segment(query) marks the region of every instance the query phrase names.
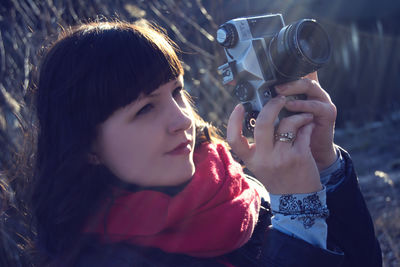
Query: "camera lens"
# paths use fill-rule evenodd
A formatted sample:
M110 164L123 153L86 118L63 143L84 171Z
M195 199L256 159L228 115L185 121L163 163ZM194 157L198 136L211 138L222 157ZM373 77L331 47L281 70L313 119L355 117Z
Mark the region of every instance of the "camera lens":
M271 62L278 73L284 77L289 78L298 78L306 75L322 67L329 60L331 52L331 47L328 35L322 27L314 20L308 19L304 19L284 27L274 37L271 41L269 49Z
M298 36L298 44L300 49L306 57L310 61L315 64L323 64L329 59L330 51L330 47L329 40L325 32L322 28L317 26L319 24L314 24L309 21L299 24L297 36Z

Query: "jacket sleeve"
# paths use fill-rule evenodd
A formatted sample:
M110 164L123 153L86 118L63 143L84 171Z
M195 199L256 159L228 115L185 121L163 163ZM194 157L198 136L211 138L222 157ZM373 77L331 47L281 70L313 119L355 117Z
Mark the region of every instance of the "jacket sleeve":
M343 162L341 168L334 173L332 181L338 181L337 185L327 187L327 203L330 214L327 220L328 228L328 244L327 249L321 249L297 238L285 234L275 229L271 229L271 226L267 227L262 244L262 247L257 266L328 266L377 267L382 266L381 250L375 235L372 220L359 187L356 174L350 157L348 153L342 149L339 149Z
M331 251L320 248L298 238L292 237L274 229L269 229L266 233L261 255L258 266L265 266L282 267L297 266L318 267L322 266L327 267L342 266L343 258L343 254L340 252Z
M343 253L325 249L319 247L311 244L301 239L284 233L272 227L271 222L271 208L269 202L269 196L264 189L259 191L262 201L262 208L260 209L259 220L251 239L241 250L240 255L233 260L235 266L263 266L282 267L297 266L318 267L322 266L327 267L341 266L344 259Z
M380 246L375 236L373 223L365 202L359 187L357 178L352 161L348 153L342 149L339 150L344 163L340 169L333 175L341 181L339 185L327 190L327 204L331 215L327 218L328 230L328 249L335 246L344 252L344 261L342 266L350 266L377 267L382 266L382 260ZM343 181L339 178L344 176Z

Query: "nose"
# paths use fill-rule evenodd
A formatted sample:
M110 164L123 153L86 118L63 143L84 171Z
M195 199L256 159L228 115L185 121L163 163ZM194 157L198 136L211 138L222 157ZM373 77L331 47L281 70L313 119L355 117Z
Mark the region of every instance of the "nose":
M168 118L168 132L172 134L182 131L184 131L190 128L194 122L193 121L193 116L192 116L190 107L187 105L179 105L174 99L171 103L170 108L170 112L167 112L166 114Z

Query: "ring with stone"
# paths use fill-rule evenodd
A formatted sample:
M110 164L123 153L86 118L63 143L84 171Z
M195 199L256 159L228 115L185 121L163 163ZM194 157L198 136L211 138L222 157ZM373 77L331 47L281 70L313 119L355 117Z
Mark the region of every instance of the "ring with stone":
M274 135L275 139L275 141L287 142L290 143L294 141L296 137L296 135L292 132L287 132L285 133L277 133Z

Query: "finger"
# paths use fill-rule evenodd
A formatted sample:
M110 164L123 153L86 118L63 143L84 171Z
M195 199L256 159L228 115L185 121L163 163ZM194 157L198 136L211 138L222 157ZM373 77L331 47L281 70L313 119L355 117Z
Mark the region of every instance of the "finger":
M229 118L227 128L227 141L236 155L244 161L248 158L251 148L246 137L243 136L242 131L244 115L244 109L242 105L238 104L234 109Z
M316 71L311 73L310 73L304 77L312 80L313 80L319 83L318 75Z
M298 114L282 119L276 132L277 135L281 134L290 133L297 134L298 130L299 129L305 125L310 123L313 119L313 115L309 113L301 113L303 114ZM287 149L291 147L293 143L293 142L286 142L277 140L275 143L275 149ZM298 141L295 138L294 143Z
M330 98L326 91L323 90L318 82L315 80L307 78L303 78L298 80L275 86L276 93L287 96L289 95L306 94L309 99L318 99L325 102L329 102Z
M337 111L335 105L332 103L325 103L320 101L314 100L293 100L291 101L287 101L285 105L285 106L289 111L298 112L304 112L313 114L315 117L319 117L323 116L325 118L329 121L335 120L337 115Z
M281 109L282 109L285 103L285 97L282 96L278 96L268 101L259 114L257 118L254 133L255 142L260 151L264 151L266 149L273 149L273 138L275 126L275 122Z
M312 123L308 123L299 129L297 135L295 143L293 144L293 148L303 155L307 153L311 156L311 152L310 148L311 138L312 132L315 125Z

